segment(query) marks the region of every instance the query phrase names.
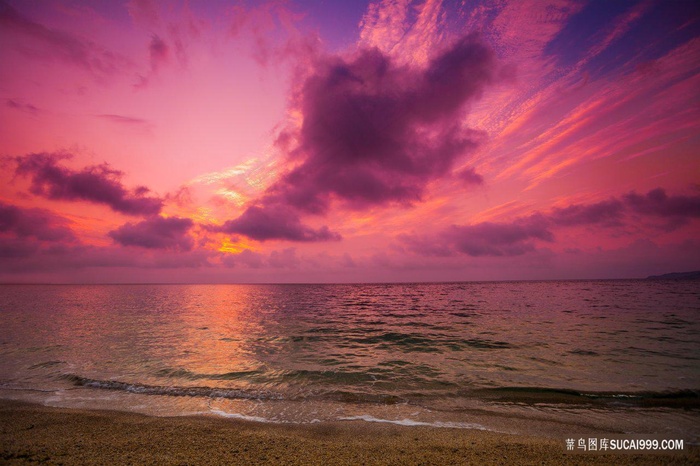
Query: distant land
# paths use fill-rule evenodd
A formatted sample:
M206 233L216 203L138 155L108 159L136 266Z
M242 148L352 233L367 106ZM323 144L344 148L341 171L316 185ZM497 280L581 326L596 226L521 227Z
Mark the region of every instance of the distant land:
M693 271L689 272L681 272L669 273L660 275L656 275L647 277L647 279L652 280L700 280L700 271Z

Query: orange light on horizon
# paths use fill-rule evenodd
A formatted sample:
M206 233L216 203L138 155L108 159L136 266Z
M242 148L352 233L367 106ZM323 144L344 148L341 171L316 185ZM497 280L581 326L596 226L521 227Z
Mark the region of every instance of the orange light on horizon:
M225 237L222 241L220 246L217 251L225 253L234 254L238 254L246 250L254 250L248 243L240 241L234 241L229 237Z

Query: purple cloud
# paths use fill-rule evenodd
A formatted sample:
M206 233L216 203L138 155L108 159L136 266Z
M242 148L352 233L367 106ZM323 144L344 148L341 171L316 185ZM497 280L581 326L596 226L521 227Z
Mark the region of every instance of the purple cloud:
M155 28L160 22L160 17L156 5L150 0L132 0L127 3L127 9L134 22L142 24L149 28Z
M166 249L184 251L190 251L194 244L194 239L187 234L193 225L192 219L173 217L166 218L159 216L155 216L135 224L128 223L108 233L114 241L124 246L136 246L149 249Z
M71 158L70 154L33 153L22 157L16 157L16 174L30 176L32 180L30 191L35 194L54 200L86 201L107 205L115 211L129 215L153 215L159 213L162 207L163 201L155 197L147 197L149 190L144 187L137 187L129 192L121 183L122 172L111 168L108 164L87 167L79 171L58 165L59 161Z
M594 204L588 205L580 205L576 204L563 208L555 208L549 215L550 220L557 225L566 226L571 226L597 224L601 224L611 226L617 226L621 224L620 220L623 213L624 207L623 203L616 199L611 199Z
M640 195L634 192L628 194L622 197L628 207L638 214L662 217L674 217L683 219L696 218L700 218L700 196L668 196L663 188L657 188L650 191L645 195Z
M129 279L136 275L123 275L124 268L131 268L133 273L138 274L137 269L158 271L150 277L151 282L163 276L163 269L196 268L206 268L212 265L208 260L215 255L212 251L194 250L185 252L160 249L154 249L146 253L138 248L126 249L122 247L99 247L80 244L52 243L45 246L38 242L19 239L6 239L0 238L0 273L35 272L57 272L56 281L65 281L70 275L63 275L67 272L90 269L84 272L82 282L96 280L97 276L111 276L110 270L120 269L120 277ZM102 269L106 272L97 272L101 275L95 275L95 268Z
M304 118L302 127L292 137L298 141L298 146L291 151L290 158L303 161L272 188L269 195L306 212L321 213L327 209L331 197L335 197L358 209L394 202L409 204L420 200L427 182L448 173L456 159L474 149L477 144L477 133L459 124L467 105L478 97L485 86L492 81L495 69L493 54L474 36L467 36L436 57L423 70L400 66L376 49L362 50L355 58L347 60L331 57L323 60L304 84L298 97Z
M126 116L113 114L98 114L97 117L114 123L126 125L139 125L137 126L146 125L150 125L149 121L144 119Z
M6 99L6 105L10 108L12 108L20 111L24 111L35 115L39 113L39 108L33 105L24 103L14 99Z
M0 202L0 257L6 260L22 260L35 255L40 251L55 251L65 248L66 244L79 244L71 229L67 225L69 221L46 210L34 208L27 209Z
M511 256L520 255L535 250L532 240L538 240L551 242L555 239L548 227L548 222L544 217L537 215L523 219L519 219L511 223L498 223L486 222L474 225L460 226L451 226L442 234L442 238L457 251L472 256Z
M238 254L236 256L241 262L251 268L260 268L263 264L263 258L261 254L246 249L242 251Z
M137 89L144 89L149 85L151 80L158 72L162 65L169 61L170 52L170 48L164 40L159 35L153 34L148 46L151 70L148 76L138 75L138 82L133 85ZM183 47L181 43L179 47ZM180 53L184 53L183 49Z
M8 234L20 238L25 238L32 237L38 240L54 242L66 241L71 242L76 240L72 230L66 226L67 220L42 209L25 209L13 205L0 202L0 234Z
M238 218L225 223L224 230L243 234L255 239L284 239L294 241L319 241L340 238L325 228L315 231L301 224L300 215L326 213L333 198L356 210L394 203L409 205L421 201L427 183L450 173L456 160L474 150L482 134L462 126L462 121L469 104L479 97L484 87L494 80L496 66L493 54L476 36L470 34L435 56L424 68L401 66L377 49L363 49L349 59L331 56L320 59L312 72L300 86L295 99L303 116L302 126L284 131L277 141L295 167L288 172ZM472 171L465 174L467 181L479 184L481 177Z
M596 225L607 226L622 226L625 215L632 213L648 217L659 217L672 220L671 227L675 228L684 224L692 218L700 218L700 196L686 196L680 195L670 196L661 188L657 188L644 195L640 195L634 192L623 195L621 199L613 198L593 204L587 205L576 204L563 208L555 208L546 216L552 223L561 226Z
M403 235L398 238L411 250L421 255L446 257L459 253L474 257L487 256L515 256L524 254L535 250L534 240L550 242L554 241L554 236L548 228L549 222L544 216L537 214L529 217L518 219L511 223L484 222L472 225L452 225L435 236L427 236Z
M296 254L295 248L288 248L281 251L272 251L269 256L268 262L271 267L278 268L295 268L299 265L300 261Z
M188 219L154 217L136 225L128 224L110 233L126 243L153 249L149 254L136 250L126 250L120 247L99 247L82 244L68 226L69 220L42 209L21 207L0 202L0 273L64 271L75 269L98 267L102 268L129 267L146 269L155 268L210 267L209 259L214 253L210 251L191 250L194 242L186 233L192 226L192 221Z
M149 51L151 63L151 68L153 72L157 71L161 64L168 61L169 55L169 48L167 44L157 35L153 35L150 42L149 47Z
M257 269L261 267L270 267L278 269L287 268L296 268L300 265L301 261L299 257L297 257L295 248L287 248L281 251L273 250L267 256L246 249L236 254L223 254L221 258L222 263L228 267L235 267L242 265L252 269Z
M333 241L342 239L339 234L331 232L326 225L318 229L313 229L302 224L297 214L291 210L275 206L264 207L251 206L237 219L227 221L222 227L213 227L213 230L229 233L241 234L260 241L275 239L304 242L323 241Z
M398 240L407 247L407 249L420 255L426 256L447 257L452 256L456 254L453 243L446 241L442 234L432 235L402 234L397 236ZM384 256L378 255L376 259L385 259ZM381 265L387 265L382 263Z
M3 40L3 46L12 45L23 54L36 58L50 60L59 60L72 65L80 67L99 77L106 77L112 75L120 68L130 64L129 60L122 56L105 49L92 42L71 33L49 28L24 17L15 8L0 0L0 31L9 34Z
M479 185L483 184L484 180L482 176L475 171L474 168L468 168L460 171L456 174L458 178L462 180L468 184L475 184Z
M573 204L563 208L555 208L547 213L536 213L528 217L518 218L511 222L497 223L487 222L471 225L453 225L433 235L401 235L397 237L408 249L422 255L447 257L460 253L472 256L512 256L521 255L535 250L535 241L554 242L554 236L551 229L578 226L623 227L627 213L632 212L642 216L663 217L672 220L665 228L671 230L686 224L690 219L700 217L700 196L668 196L662 188L657 188L642 196L633 192L622 196L622 200L614 198L592 204Z
M14 260L21 259L33 256L39 251L41 244L37 241L25 238L8 238L0 236L0 258L4 258L3 263L13 258ZM0 264L0 271L5 271L7 268L7 264Z

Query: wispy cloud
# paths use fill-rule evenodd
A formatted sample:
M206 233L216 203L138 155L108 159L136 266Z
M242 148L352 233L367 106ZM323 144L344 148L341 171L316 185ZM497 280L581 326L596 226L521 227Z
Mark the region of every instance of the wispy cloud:
M229 8L227 16L228 20L228 31L230 37L238 40L244 37L249 43L250 55L260 66L267 66L271 61L284 58L289 52L289 48L293 46L290 41L299 40L301 35L297 28L297 23L303 18L305 14L295 12L291 4L286 2L267 1L254 5L237 4Z
M117 124L121 125L134 126L149 127L153 124L148 120L140 118L121 115L113 114L99 114L95 116L101 119Z
M128 12L134 22L152 30L160 26L161 22L160 14L158 8L158 4L150 0L130 0L126 6Z
M640 53L618 54L614 67L607 73L599 72L604 57L635 28L638 23L653 12L651 3L643 2L631 6L608 22L602 32L593 36L594 40L580 42L576 60L565 65L559 64L558 49L545 49L581 10L574 4L565 7L555 16L543 15L553 21L549 28L528 20L530 13L522 13L522 19L513 19L512 14L523 9L527 3L514 2L501 12L492 33L499 44L508 43L507 37L521 38L533 32L531 46L514 44L504 52L517 64L517 79L513 89L488 97L483 106L476 109L476 117L490 132L489 153L478 153L477 162L501 180L525 179L531 189L548 179L579 166L583 162L608 157L630 158L660 151L687 138L699 128L697 106L684 105L683 100L694 94L691 90L699 85L700 67L698 63L697 39L671 47L649 67L640 67Z
M10 108L14 109L18 111L27 112L33 115L37 115L40 111L39 108L31 104L22 102L21 100L15 99L6 99L6 106Z
M104 126L107 131L119 131L123 135L147 137L152 140L155 135L157 126L154 121L147 119L133 116L107 113L92 115L102 122L108 123Z
M25 17L5 2L0 1L0 37L4 37L4 47L12 47L27 56L36 59L52 61L57 60L83 69L99 79L105 79L132 66L132 62L124 56L99 45L93 41L67 31L47 27Z

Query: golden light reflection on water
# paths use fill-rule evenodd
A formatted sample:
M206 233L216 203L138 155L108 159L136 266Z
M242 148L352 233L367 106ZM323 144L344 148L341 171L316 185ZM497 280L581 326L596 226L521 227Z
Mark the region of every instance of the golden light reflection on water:
M66 286L53 288L50 299L61 304L40 313L35 332L27 332L25 344L39 351L49 348L63 348L53 359L71 361L72 370L84 377L162 384L170 378L177 379L177 385L217 384L217 378L230 373L252 371L261 368L249 344L250 335L264 334L264 311L259 304L260 291L253 287L127 285L123 286Z

